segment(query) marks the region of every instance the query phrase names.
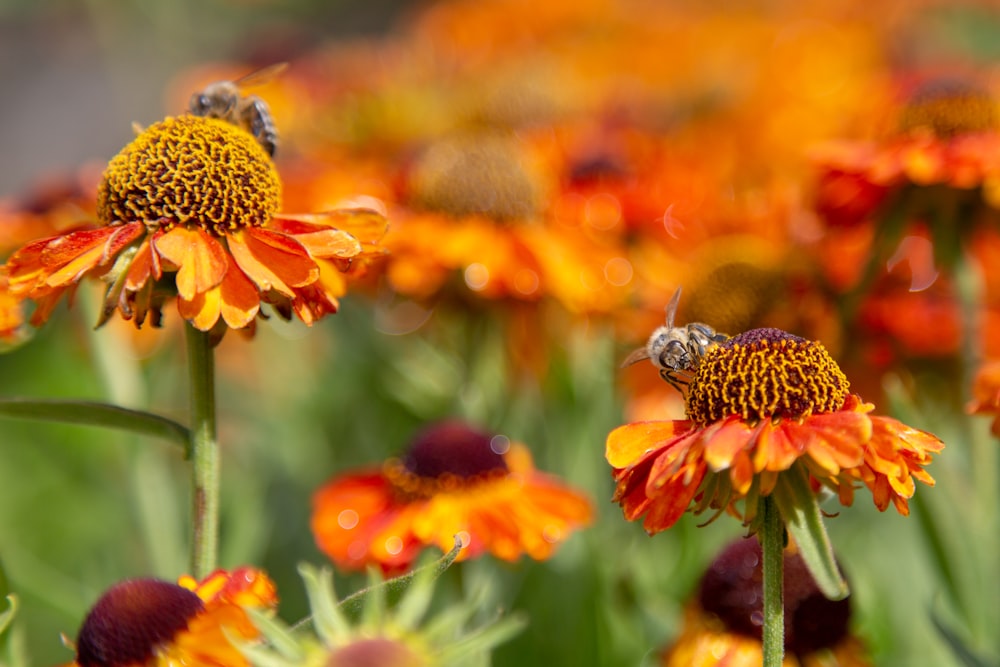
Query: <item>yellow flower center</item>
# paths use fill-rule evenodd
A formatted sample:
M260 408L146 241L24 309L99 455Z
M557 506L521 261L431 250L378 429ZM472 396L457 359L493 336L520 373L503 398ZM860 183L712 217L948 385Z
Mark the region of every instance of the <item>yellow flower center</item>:
M703 426L719 421L730 415L737 415L750 424L765 419L800 419L811 414L837 411L842 406L847 395L849 383L839 367L820 343L806 340L777 329L766 328L752 330L731 338L708 351L701 361L688 388L686 411L690 419Z
M996 105L993 99L984 92L964 83L952 81L935 81L919 90L902 111L899 123L901 131L908 132L920 128L927 128L937 137L945 139L963 134L993 130L998 126Z
M499 222L531 218L537 210L539 196L525 166L516 142L504 134L482 134L441 141L428 149L415 167L412 184L414 200L428 209L459 217L482 214Z
M98 191L98 218L104 225L111 225L139 221L166 229L179 224L198 225L221 237L227 230L264 225L280 208L281 183L270 157L252 136L237 126L221 120L191 116L166 119L146 129L109 162Z

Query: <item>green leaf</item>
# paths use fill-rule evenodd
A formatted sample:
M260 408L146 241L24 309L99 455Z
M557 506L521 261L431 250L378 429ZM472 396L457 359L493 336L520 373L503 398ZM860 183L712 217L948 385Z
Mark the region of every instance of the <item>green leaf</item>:
M6 596L6 599L9 605L8 609L0 613L0 634L2 634L11 623L17 611L18 607L17 597L12 594Z
M965 644L958 634L945 624L932 607L929 614L932 621L935 627L949 645L955 655L962 663L968 667L991 667L991 663L973 653Z
M104 427L128 431L142 435L148 435L169 440L181 446L187 451L189 443L189 432L186 427L169 419L147 412L129 409L100 402L61 399L45 400L13 398L0 399L0 416L14 418Z
M783 519L786 529L792 536L806 565L819 588L828 599L837 600L846 598L849 594L849 589L839 570L824 526L816 497L809 484L807 473L801 465L797 464L779 475L773 496Z

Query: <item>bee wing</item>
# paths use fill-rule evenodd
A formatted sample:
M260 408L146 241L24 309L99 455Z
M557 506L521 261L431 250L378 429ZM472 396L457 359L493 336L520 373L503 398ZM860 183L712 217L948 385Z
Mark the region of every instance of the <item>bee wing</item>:
M232 82L242 89L250 87L263 85L273 80L288 68L289 62L280 62L262 68L249 73Z
M647 347L643 347L635 350L627 356L620 366L622 368L632 365L640 361L651 358Z

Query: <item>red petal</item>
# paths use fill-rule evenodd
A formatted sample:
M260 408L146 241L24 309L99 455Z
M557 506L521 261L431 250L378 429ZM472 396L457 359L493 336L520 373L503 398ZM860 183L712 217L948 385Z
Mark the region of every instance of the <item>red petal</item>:
M678 481L667 486L649 505L649 512L643 523L644 529L651 535L671 527L684 513L690 505L707 471L705 464L695 464L690 481Z
M82 230L55 238L45 246L39 257L41 264L46 268L50 269L63 267L86 253L90 253L94 248L103 246L116 232L118 228L109 226L94 229Z

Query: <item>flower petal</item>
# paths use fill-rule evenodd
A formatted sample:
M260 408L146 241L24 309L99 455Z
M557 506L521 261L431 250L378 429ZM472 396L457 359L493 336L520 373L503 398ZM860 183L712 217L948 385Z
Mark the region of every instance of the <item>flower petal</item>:
M306 233L306 225L315 227L332 228L346 232L363 244L375 244L383 237L387 230L388 224L384 215L372 209L366 208L346 208L315 214L279 214L272 220L271 227L279 231L295 235Z
M613 468L625 468L634 464L645 455L668 444L670 440L686 433L692 429L693 425L691 421L651 421L628 424L617 428L608 435L606 443L606 459Z
M754 429L736 416L730 416L724 420L705 429L702 435L702 441L705 449L704 454L704 459L711 469L716 472L729 468L739 452L749 447L753 441Z
M195 294L194 298L190 300L178 296L178 310L181 316L190 322L196 328L202 331L209 331L217 322L221 313L221 291L218 286L205 292Z
M189 228L177 226L152 241L157 252L165 259L177 267L176 282L178 293L183 300L191 301L198 295L204 294L221 283L225 275L228 264L225 250L219 242L200 227Z
M680 474L676 481L665 486L662 491L649 505L649 511L643 523L644 530L651 535L671 527L686 511L697 492L707 472L706 465L696 461L692 465L690 479L684 480Z
M809 416L796 430L808 430L812 436L806 442L806 453L817 463L832 474L837 474L841 469L852 468L860 465L864 457L865 444L872 439L872 418L863 412L841 410L836 412Z
M319 274L319 269L304 247L290 236L258 228L249 228L229 235L229 250L247 276L264 292L273 289L288 297L294 297L293 287L302 287L315 281Z
M256 316L260 308L260 296L255 285L247 278L235 261L229 268L220 286L221 306L221 315L228 326L233 329L241 329L250 324Z

